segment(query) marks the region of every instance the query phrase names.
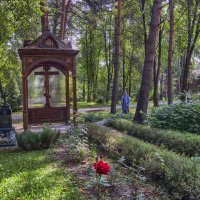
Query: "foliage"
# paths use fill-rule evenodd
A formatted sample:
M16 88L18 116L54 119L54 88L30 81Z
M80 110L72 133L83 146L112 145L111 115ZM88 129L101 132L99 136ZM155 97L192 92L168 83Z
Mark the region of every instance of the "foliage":
M116 119L106 125L108 125L120 131L127 131L128 134L145 141L168 149L181 154L185 154L189 156L191 156L200 155L200 136L188 133L182 133L177 131L163 130L159 129L151 128L148 126L138 124L130 122L130 121L122 119Z
M38 35L40 28L38 25L40 18L41 13L39 3L41 2L38 0L33 1L13 0L9 0L5 1L0 1L0 19L1 23L0 30L0 87L0 95L2 92L2 90L7 93L8 97L8 103L10 104L13 111L19 110L21 103L21 98L22 92L21 85L21 68L17 52L18 48L22 46L22 41L26 39L33 39Z
M60 132L58 131L53 130L47 127L44 127L42 132L34 133L29 130L24 132L24 133L17 135L17 143L19 147L25 150L33 150L46 149L50 147L52 145L56 143L60 135Z
M105 124L107 126L112 126L113 122L118 119L123 119L132 120L133 119L133 115L130 113L126 114L120 113L121 114L112 115L110 118L106 119Z
M52 152L48 150L27 152L17 151L9 149L10 150L1 150L0 155L0 161L1 159L0 168L0 200L14 200L18 199L22 200L35 199L51 200L64 199L68 200L75 199L73 200L85 199L80 193L77 188L73 183L72 176L67 172L65 167L60 166L53 157Z
M199 194L200 184L200 168L199 164L195 166L194 162L190 159L183 156L180 156L174 153L163 150L153 145L145 143L139 140L129 136L118 133L112 132L107 129L99 127L93 124L88 124L88 132L92 139L107 150L112 151L117 149L124 156L127 161L127 164L131 164L133 166L143 168L144 174L149 177L157 183L160 184L167 189L174 199L183 199L187 196L191 196L194 191L197 191L196 198Z
M158 108L154 108L148 117L148 122L150 125L152 127L177 130L184 132L190 132L194 133L199 134L200 130L200 105L196 103L193 103L189 104L176 104L168 106L162 106Z
M59 143L65 146L66 146L67 151L67 155L66 159L72 162L80 162L89 157L92 156L90 152L90 149L88 141L88 137L87 128L83 125L78 125L80 126L73 127L65 134L63 134L59 141Z
M85 122L95 122L100 121L104 119L104 116L102 115L97 114L99 113L95 114L97 113L89 113L85 115L84 118L85 118Z
M57 141L60 135L60 131L58 131L51 129L48 127L43 127L43 131L40 134L41 147L45 149L49 148L52 144L56 144Z

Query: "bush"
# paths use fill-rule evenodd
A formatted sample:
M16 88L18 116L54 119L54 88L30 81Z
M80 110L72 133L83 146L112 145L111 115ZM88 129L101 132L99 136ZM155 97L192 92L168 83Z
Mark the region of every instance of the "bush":
M88 132L91 138L94 141L99 143L106 149L113 152L113 149L118 149L121 155L123 155L127 161L127 164L132 164L132 166L143 169L145 175L153 180L167 189L168 192L172 195L173 199L188 199L197 198L200 194L200 166L195 163L190 159L183 156L180 156L174 153L163 150L153 145L149 144L143 142L138 139L125 135L119 133L117 134L110 131L107 129L88 124Z
M88 113L84 115L85 121L86 122L95 122L100 121L104 119L104 116L97 113Z
M55 144L57 141L60 135L60 132L58 131L56 131L47 127L44 127L43 130L40 135L40 139L42 148L46 149L50 147L51 144Z
M164 129L169 129L178 130L184 132L190 132L198 134L200 134L200 105L195 103L191 103L193 104L176 104L169 106L163 106L156 108L154 108L148 117L148 122L151 127L161 128Z
M53 130L47 127L44 127L42 132L36 133L31 132L30 130L23 133L19 135L17 135L17 143L19 147L25 150L33 150L46 149L50 147L51 145L56 143L60 135L60 132L58 131Z
M200 136L188 133L183 133L176 131L163 130L152 128L148 126L133 123L127 120L121 119L116 119L118 120L114 120L108 125L120 131L127 131L129 135L131 135L138 138L153 144L158 145L173 151L181 154L185 154L189 156L193 156L200 155Z

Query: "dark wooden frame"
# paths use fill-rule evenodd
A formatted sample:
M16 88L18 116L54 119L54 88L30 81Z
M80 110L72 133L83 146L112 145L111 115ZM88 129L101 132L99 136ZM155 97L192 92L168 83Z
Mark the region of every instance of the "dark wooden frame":
M59 122L63 121L67 123L70 121L70 107L69 84L69 71L73 72L72 73L73 97L73 120L75 120L77 116L77 109L76 76L76 63L75 58L79 51L73 50L70 44L65 44L61 39L57 38L48 30L43 32L41 36L34 41L25 41L24 48L19 49L19 54L22 61L22 75L23 99L23 125L25 130L27 130L29 124L37 124ZM56 68L62 72L66 78L66 107L61 107L57 108L53 107L35 108L28 108L28 81L27 79L31 72L41 66L51 66ZM49 115L53 115L57 115L54 117L48 117ZM39 117L39 115L42 116L44 117Z

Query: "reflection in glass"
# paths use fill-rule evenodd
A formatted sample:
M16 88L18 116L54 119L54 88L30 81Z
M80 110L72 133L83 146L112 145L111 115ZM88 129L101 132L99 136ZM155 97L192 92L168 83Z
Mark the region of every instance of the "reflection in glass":
M45 92L44 83L45 79L45 75L35 75L35 72L44 72L44 71L43 67L39 67L30 74L28 78L28 103L30 108L37 107L44 107L46 100L45 95L44 97ZM59 75L49 75L49 94L51 95L50 102L50 106L54 107L58 107L65 106L66 102L65 97L66 99L65 82L65 77L63 73L57 69L51 66L49 72L59 72Z

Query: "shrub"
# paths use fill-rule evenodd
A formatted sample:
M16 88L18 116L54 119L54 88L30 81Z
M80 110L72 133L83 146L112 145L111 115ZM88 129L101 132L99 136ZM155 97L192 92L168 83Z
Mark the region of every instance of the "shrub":
M30 131L25 131L23 134L17 135L17 143L19 147L25 150L35 150L40 148L41 144L40 139L40 135L38 134L33 133Z
M42 148L46 149L50 147L51 144L55 144L57 141L60 135L60 132L49 128L50 127L44 127L42 132L40 134L40 139Z
M181 154L185 154L191 156L200 155L200 136L188 133L183 133L176 131L163 130L159 129L151 128L148 126L133 123L127 120L121 119L116 119L118 120L114 120L108 125L118 130L123 131L127 131L129 135L131 135L138 138L153 144L158 145L173 151Z
M200 174L200 166L198 165L194 169L194 162L190 159L183 156L180 156L174 153L163 150L153 145L143 142L138 139L125 135L113 133L107 129L102 128L95 125L88 124L88 132L91 137L94 141L99 143L103 146L108 150L113 152L113 149L117 150L127 159L127 163L138 168L143 168L145 175L160 184L167 189L174 199L192 199L191 197L195 195L195 199L200 193L200 180L199 182ZM98 135L101 134L101 136ZM101 138L101 140L98 139Z
M31 132L29 129L29 131L25 131L24 133L17 135L17 143L19 147L25 150L33 150L46 149L50 147L51 145L56 143L59 137L60 133L61 132L57 131L51 129L47 127L44 127L42 132L36 133Z
M100 121L104 119L104 116L97 113L88 113L84 115L85 121L86 122L95 122Z
M198 134L200 134L200 105L195 103L190 103L192 104L176 104L168 106L163 106L156 108L154 108L148 117L148 122L151 127L161 128L164 129L170 129L182 131L186 132L190 132Z

